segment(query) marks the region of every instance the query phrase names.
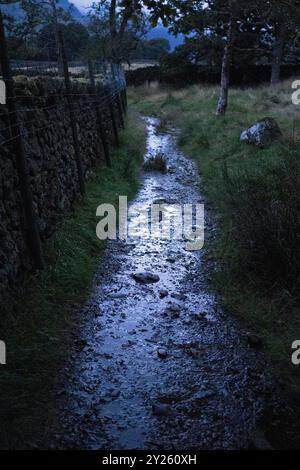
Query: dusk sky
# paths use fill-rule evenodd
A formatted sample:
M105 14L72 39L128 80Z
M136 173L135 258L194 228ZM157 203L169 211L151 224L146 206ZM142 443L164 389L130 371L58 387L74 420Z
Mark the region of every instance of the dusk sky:
M85 9L87 7L91 6L91 5L93 2L93 0L72 0L71 3L75 3L73 4L77 6L77 7L81 9Z

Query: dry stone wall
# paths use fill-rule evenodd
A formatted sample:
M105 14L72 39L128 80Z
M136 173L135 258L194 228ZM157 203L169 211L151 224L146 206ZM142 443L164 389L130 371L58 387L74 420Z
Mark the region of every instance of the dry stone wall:
M24 140L31 185L42 243L53 233L59 221L71 211L80 194L69 113L62 83L58 80L30 79L21 76L16 81L16 91L22 135ZM11 290L32 267L32 262L28 247L26 229L15 158L12 142L10 142L9 118L5 107L1 105L0 114L0 299L5 298L5 294ZM104 157L102 144L97 127L96 113L88 93L87 85L78 83L72 86L73 101L75 107L81 157L85 180L89 178L98 165L104 165ZM101 108L107 137L111 145L113 139L111 116L106 101ZM118 120L118 109L114 101L115 116ZM104 97L108 90L99 89Z

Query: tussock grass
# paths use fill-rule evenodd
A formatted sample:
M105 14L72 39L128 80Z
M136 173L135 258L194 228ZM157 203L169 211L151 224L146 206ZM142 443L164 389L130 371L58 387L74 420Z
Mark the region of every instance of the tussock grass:
M121 136L121 147L114 151L112 169L101 167L88 183L84 200L77 205L72 216L66 218L46 246L47 267L44 272L28 278L19 300L12 304L1 306L1 339L5 340L7 345L7 365L0 368L0 448L27 448L37 443L30 439L39 437L43 443L55 406L55 384L58 372L62 367L68 352L68 346L76 337L75 333L80 325L78 310L87 297L91 289L93 275L100 262L106 244L96 238L96 208L101 202L117 204L119 195L133 196L138 187L138 174L145 146L140 144L145 141L145 130L141 121L137 116L131 113L126 131Z
M166 173L167 171L167 165L166 160L164 154L160 153L155 154L157 155L151 156L144 162L143 167L144 171L156 171L162 173Z
M215 112L219 91L218 87L199 85L180 90L160 89L155 91L140 89L130 92L131 103L143 113L160 117L171 122L181 129L180 144L186 153L197 161L203 180L203 188L210 205L214 207L218 223L218 236L212 241L207 242L210 258L216 262L212 278L226 308L243 320L247 327L261 335L265 344L288 387L300 389L300 370L291 365L291 342L300 337L300 311L299 307L300 269L300 131L299 108L291 103L291 79L276 86L264 86L246 89L234 89L230 91L228 112L224 118L216 117ZM254 122L266 116L276 118L283 133L282 140L263 150L239 142L240 133Z

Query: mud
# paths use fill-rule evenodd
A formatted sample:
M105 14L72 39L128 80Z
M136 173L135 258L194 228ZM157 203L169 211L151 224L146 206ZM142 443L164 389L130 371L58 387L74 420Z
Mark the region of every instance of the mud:
M185 241L152 239L135 241L110 241L96 279L93 295L82 311L83 325L72 356L72 364L64 369L63 376L69 377L58 399L60 410L59 422L48 446L65 449L241 449L250 447L265 403L271 396L271 385L266 373L267 368L261 352L250 348L247 337L219 307L217 299L209 289L206 274L205 249L191 252L185 249ZM141 188L134 203L150 204L156 201L168 203L204 203L196 164L184 156L177 146L177 133L173 128L162 134L157 132L158 120L148 118L148 141L147 158L159 151L167 157L168 171L165 175L153 172L143 174ZM158 283L141 283L131 275L143 271L159 276ZM213 236L215 229L208 208L205 214L205 237Z

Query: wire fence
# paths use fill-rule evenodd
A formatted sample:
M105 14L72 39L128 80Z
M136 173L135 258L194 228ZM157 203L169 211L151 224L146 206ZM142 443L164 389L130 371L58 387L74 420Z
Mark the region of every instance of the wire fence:
M118 133L120 128L124 127L124 116L127 107L126 84L124 72L121 65L95 61L68 62L65 55L63 37L60 38L60 49L59 60L55 62L14 60L10 62L3 44L4 39L2 35L0 60L1 64L2 78L6 86L6 105L0 107L0 147L9 151L15 157L22 202L27 226L29 246L35 266L40 268L44 265L38 220L34 205L28 169L28 156L26 152L31 139L52 129L60 125L59 119L55 120L47 119L47 113L67 114L69 118L73 149L77 170L77 178L81 194L85 193L85 178L78 134L78 119L90 119L94 115L99 140L101 144L106 164L111 167L111 134L115 143L119 143Z
M5 145L20 137L28 138L28 134L25 130L16 134L11 131L20 126L20 122L10 123L9 118L11 114L17 114L22 122L23 129L27 129L29 124L39 123L39 117L28 117L39 111L50 111L54 109L69 106L67 99L73 100L74 106L79 100L85 100L85 105L81 107L81 111L98 108L99 112L104 112L110 105L114 108L117 103L117 114L116 119L122 122L126 106L126 84L124 72L120 66L108 63L92 62L92 79L88 63L80 62L72 62L68 64L68 69L71 85L69 92L62 92L61 88L64 88L65 78L57 63L53 62L11 61L11 67L15 91L14 100L16 109L10 110L3 107L0 117L8 122L7 127L1 127L0 134L0 147ZM47 82L48 91L46 96L34 93L35 79ZM57 123L52 122L48 125L54 127ZM38 133L41 129L37 124L36 130ZM94 91L91 84L93 80L95 84ZM7 102L11 99L8 95ZM23 81L25 77L29 81ZM22 90L22 85L26 84Z

